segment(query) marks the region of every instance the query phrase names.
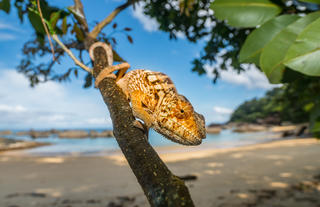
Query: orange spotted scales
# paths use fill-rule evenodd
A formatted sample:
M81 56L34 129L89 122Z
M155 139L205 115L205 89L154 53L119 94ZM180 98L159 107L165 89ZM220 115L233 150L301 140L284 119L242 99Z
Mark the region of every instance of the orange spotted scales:
M131 104L132 109L135 117L142 120L147 128L148 130L150 127L167 138L175 142L186 145L199 145L206 136L205 125L205 121L203 116L194 111L193 107L189 101L182 95L178 93L171 79L166 75L160 72L156 72L148 70L137 69L129 72L123 76L126 70L130 67L128 63L123 63L118 65L108 67L101 71L96 80L96 87L105 77L112 77L116 78L112 71L121 70L121 71L116 80L117 85L123 90ZM93 60L93 50L97 47L102 47L107 51L108 61L112 66L112 52L111 47L103 43L99 42L92 45L90 49L90 55Z

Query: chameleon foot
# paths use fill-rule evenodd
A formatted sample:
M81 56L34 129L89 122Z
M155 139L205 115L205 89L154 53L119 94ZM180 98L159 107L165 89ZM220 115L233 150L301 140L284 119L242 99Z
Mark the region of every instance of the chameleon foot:
M110 71L104 70L102 71L101 71L99 75L97 77L95 81L95 86L97 89L99 85L102 80L106 78L110 78L115 79L117 78L115 74L108 72Z
M143 131L144 135L145 133L148 141L148 134L149 130L145 124L138 120L134 120L133 125L135 127Z
M118 79L122 77L119 77L117 78L115 74L113 74L113 72L118 70L122 71L121 75L123 75L125 71L129 68L130 68L130 66L127 62L116 65L107 67L102 70L97 77L95 83L95 87L98 87L99 84L103 79L108 78L113 78L118 80Z

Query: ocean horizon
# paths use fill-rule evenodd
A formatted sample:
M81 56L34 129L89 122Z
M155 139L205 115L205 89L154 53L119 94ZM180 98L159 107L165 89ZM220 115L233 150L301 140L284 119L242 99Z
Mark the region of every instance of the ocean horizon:
M64 138L60 138L56 135L52 135L47 138L39 138L33 139L28 136L18 136L14 135L5 136L6 138L27 141L34 141L48 143L51 145L38 147L30 149L25 149L24 152L31 155L40 156L52 156L75 155L94 156L105 155L109 155L116 152L120 149L117 142L113 137L109 138L82 138L76 139ZM200 150L205 149L213 149L230 148L254 144L267 142L279 139L279 137L274 133L266 131L260 132L240 133L234 132L230 129L226 129L217 134L207 134L207 138L203 140L202 144L196 147ZM154 147L164 147L168 146L172 147L177 146L183 146L167 139L153 130L150 130L149 135L149 142ZM80 129L88 131L93 130L100 132L107 129ZM11 130L15 133L23 130Z

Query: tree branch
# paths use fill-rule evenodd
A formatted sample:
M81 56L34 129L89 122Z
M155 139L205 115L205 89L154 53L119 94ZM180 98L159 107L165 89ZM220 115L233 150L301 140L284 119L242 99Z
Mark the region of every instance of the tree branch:
M48 29L43 17L42 12L40 5L40 0L37 0L37 5L39 13L41 20L43 26L49 42L51 49L52 53L53 61L55 61L55 53L53 47L53 45L51 39L50 34L48 30Z
M118 87L114 79L110 78L104 78L99 85L99 89L104 100L104 101L108 107L113 124L113 133L121 149L145 194L151 206L156 207L164 206L171 207L176 207L185 206L190 207L194 206L187 187L185 186L183 181L171 173L170 171L147 141L146 136L141 130L133 126L133 123L135 119L132 113L132 110L123 91ZM102 47L98 47L93 50L94 60L94 66L93 75L96 78L103 68L109 66L105 51Z
M70 12L71 11L78 22L80 26L85 33L88 33L89 31L89 30L86 18L84 12L83 8L83 4L82 4L81 0L74 0L74 6L69 7Z
M111 12L106 18L96 25L93 29L89 34L90 37L94 39L98 36L102 29L110 23L121 11L125 9L129 6L134 3L134 0L128 0L127 2L121 5Z
M88 72L92 74L92 69L89 68L76 58L71 51L71 50L68 49L60 40L56 34L53 34L52 37L62 48L72 59L75 63L77 65Z

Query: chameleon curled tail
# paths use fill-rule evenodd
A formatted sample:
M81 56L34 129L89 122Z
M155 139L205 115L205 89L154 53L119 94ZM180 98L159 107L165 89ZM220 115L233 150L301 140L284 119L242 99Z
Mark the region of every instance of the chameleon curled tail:
M127 63L123 63L118 65L112 66L112 52L111 47L101 42L99 42L92 45L90 49L90 56L94 62L93 53L94 48L99 47L103 47L106 51L110 66L102 70L96 79L95 85L98 87L100 82L105 78L108 77L116 78L116 82L126 95L131 104L133 115L144 122L143 128L147 129L152 128L156 131L172 141L185 145L199 145L206 136L205 124L205 120L203 116L194 111L193 107L186 97L178 93L173 83L169 77L163 73L140 69L133 70L125 74L126 70L131 66ZM112 72L117 71L119 70L118 77L115 76ZM134 124L138 126L140 124Z

